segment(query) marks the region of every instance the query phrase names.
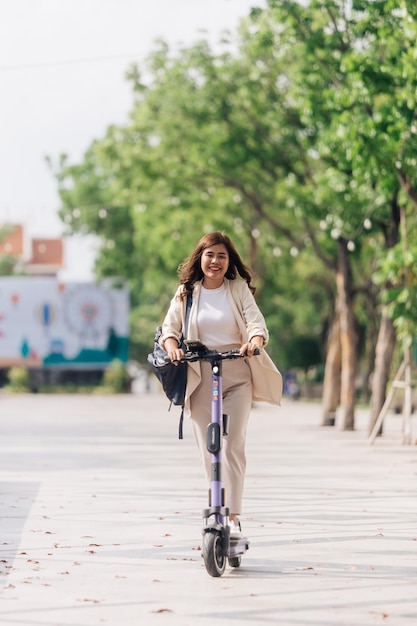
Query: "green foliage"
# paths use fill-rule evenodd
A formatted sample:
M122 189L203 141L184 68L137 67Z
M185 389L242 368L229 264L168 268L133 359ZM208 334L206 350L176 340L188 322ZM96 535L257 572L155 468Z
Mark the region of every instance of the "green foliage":
M380 260L378 269L374 275L374 282L382 288L381 299L386 308L387 315L392 318L397 329L399 338L403 341L405 347L410 347L417 336L417 256L416 229L414 228L394 247L390 249L385 257Z
M14 269L16 264L16 259L13 257L9 255L5 254L0 254L0 276L7 276L13 274Z
M298 368L306 372L312 367L323 363L323 356L321 353L319 343L316 336L293 336L290 340L287 346L287 353L288 369Z
M13 274L14 269L16 265L16 258L11 255L7 253L0 253L0 276L7 276ZM6 236L12 232L13 228L9 225L5 225L0 227L0 244Z
M9 383L7 389L13 392L19 393L26 392L30 392L30 377L29 372L26 368L14 366L8 370L7 376Z
M115 358L105 371L103 377L103 381L104 387L108 389L113 393L123 393L129 391L130 378L124 364Z

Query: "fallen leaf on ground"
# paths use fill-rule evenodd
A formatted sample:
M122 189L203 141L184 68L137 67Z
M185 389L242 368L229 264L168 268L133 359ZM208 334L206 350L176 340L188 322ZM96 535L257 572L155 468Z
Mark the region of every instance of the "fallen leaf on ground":
M85 598L81 600L79 598L79 601L86 602L96 603L100 603L102 601L100 600L88 598Z

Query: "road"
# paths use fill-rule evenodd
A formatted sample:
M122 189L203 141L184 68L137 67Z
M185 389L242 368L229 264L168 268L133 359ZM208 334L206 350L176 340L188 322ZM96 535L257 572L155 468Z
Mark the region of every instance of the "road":
M417 502L416 494L417 448L401 445L401 416L388 416L384 436L367 445L367 410L358 410L356 431L344 433L337 421L335 427L321 427L320 404L285 400L282 406L255 405L250 420L247 446L248 464L242 525L252 544L239 569L227 569L222 578L210 578L201 559L201 510L206 504L206 485L189 423L185 423L185 440L177 440L178 408L167 411L168 401L160 394L109 396L10 395L0 394L0 623L9 626L155 626L261 626L366 626L370 625L413 626L417 623Z

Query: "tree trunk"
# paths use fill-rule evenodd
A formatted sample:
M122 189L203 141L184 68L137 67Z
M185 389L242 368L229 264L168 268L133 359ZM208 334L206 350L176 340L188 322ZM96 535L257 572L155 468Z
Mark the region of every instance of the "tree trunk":
M365 345L365 358L364 363L366 367L363 373L362 382L361 399L364 404L369 404L371 397L372 390L371 389L371 380L375 365L375 352L377 341L378 330L377 325L373 323L372 314L369 314L370 323L367 330Z
M323 413L322 426L333 426L335 423L336 413L340 403L341 373L341 355L340 332L340 327L338 315L336 314L333 321L329 335L327 349L323 389Z
M337 302L336 307L339 315L340 323L341 361L341 404L343 412L343 430L354 430L355 410L355 398L357 358L357 337L353 307L352 280L348 255L347 242L344 238L340 238L338 242L338 266L336 279L337 289Z
M386 390L389 378L392 361L396 340L395 328L392 320L383 313L381 319L376 349L374 372L372 387L371 409L370 413L369 434L371 434L385 401L386 395ZM377 434L382 435L382 424Z
M380 325L376 347L374 371L372 386L371 409L370 416L369 433L372 433L379 415L385 402L386 396L386 390L389 379L390 372L396 341L396 334L393 322L383 311L381 316ZM399 193L397 189L393 196L391 204L391 218L387 226L384 231L385 237L385 241L387 249L394 247L400 240L401 209L398 203L398 197ZM383 422L378 430L378 435L382 434Z

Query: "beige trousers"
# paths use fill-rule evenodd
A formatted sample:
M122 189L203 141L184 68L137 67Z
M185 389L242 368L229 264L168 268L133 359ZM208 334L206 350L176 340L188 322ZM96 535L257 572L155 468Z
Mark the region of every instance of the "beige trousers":
M252 386L250 369L245 359L222 361L222 371L223 413L229 414L229 422L228 435L222 438L222 479L225 489L225 503L229 508L230 514L241 514L241 509L246 465L245 444L247 425L252 402ZM208 483L210 486L211 474L211 454L207 451L206 442L206 435L207 427L211 420L211 365L207 362L200 362L202 379L200 384L192 394L190 398L191 417L194 434L203 462ZM228 349L230 346L221 348L221 350Z

